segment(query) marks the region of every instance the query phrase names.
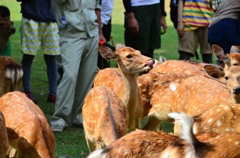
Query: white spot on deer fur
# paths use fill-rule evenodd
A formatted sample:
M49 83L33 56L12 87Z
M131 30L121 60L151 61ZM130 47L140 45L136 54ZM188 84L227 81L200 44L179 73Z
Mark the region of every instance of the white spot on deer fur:
M235 145L240 145L240 141L235 141Z
M178 86L178 84L176 83L170 83L169 88L170 88L172 92L176 91L176 90Z
M224 106L224 110L230 110L230 107L228 106Z
M211 117L208 121L208 123L212 123L212 119Z
M215 110L218 112L219 112L222 110L220 109Z
M219 119L216 123L217 126L220 126L221 125L221 121Z
M230 131L230 128L226 128L225 131L228 132Z

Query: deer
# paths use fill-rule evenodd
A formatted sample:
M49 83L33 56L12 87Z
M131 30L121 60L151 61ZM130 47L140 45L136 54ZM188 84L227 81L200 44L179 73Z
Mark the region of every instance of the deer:
M168 121L167 113L172 111L169 104L171 97L172 92L167 85L171 85L171 83L176 83L180 84L181 81L190 76L202 74L203 75L208 76L208 75L203 68L202 64L192 62L172 60L165 60L161 62L156 62L151 70L147 73L143 75L137 77L137 85L138 85L142 103L143 107L143 117L147 117L147 122L143 128L143 129L148 130L157 130L161 129L161 120L165 121L167 119ZM110 69L108 68L103 70L105 71L100 70L96 76L94 82L94 86L106 86L111 88L120 98L124 99L123 82L123 78L121 73L118 68L112 68ZM160 98L158 93L162 94Z
M16 90L20 90L21 86L21 82L23 75L23 71L21 65L20 65L14 60L10 57L6 56L0 56L0 96L7 93L8 92Z
M112 158L116 157L127 158L135 157L154 158L166 158L164 157L173 158L206 158L213 157L224 158L226 157L231 158L240 157L240 133L235 132L229 133L219 134L211 133L199 135L194 135L192 131L193 123L194 123L193 118L189 116L184 113L170 113L169 116L177 121L181 124L181 133L179 136L168 133L161 131L153 131L137 130L130 133L115 141L108 146L102 149L97 150L91 153L87 158Z
M221 103L221 104L213 106L213 107L198 115L193 117L194 120L193 131L194 134L211 133L217 133L219 134L227 132L236 132L240 133L240 124L239 119L240 121L240 108L239 104L229 103Z
M177 112L182 111L192 116L196 116L202 113L216 105L223 103L240 103L240 84L239 80L240 74L240 66L229 66L225 63L223 69L221 66L213 65L205 65L206 72L213 77L215 81L213 79L200 76L196 77L197 76L188 78L181 83L173 94L172 103L172 111ZM174 134L178 129L178 125L175 125L174 130Z
M147 121L143 129L148 130L161 130L161 125L163 121L173 121L168 117L168 113L172 111L171 109L172 95L173 93L171 89L175 89L182 81L189 77L196 75L200 75L210 77L204 68L205 63L201 63L192 61L167 60L153 67L147 74L139 76L137 79L138 81L138 85L140 88L140 92L143 104L144 113L143 117L148 117Z
M168 115L172 110L171 109L171 100L173 93L173 92L170 87L173 84L181 84L181 82L192 75L183 74L171 73L162 73L158 72L154 73L149 72L149 73L142 75L137 78L138 86L139 88L143 106L143 118L146 119L144 123L145 123L142 129L147 130L162 130L162 123L163 121L172 122L172 119L169 118Z
M5 118L5 122L7 130L9 143L13 152L16 151L15 158L55 158L54 150L55 148L55 139L51 128L47 121L46 117L39 107L33 102L23 93L18 91L10 92L3 95L0 99L0 110Z
M232 65L230 66L235 66L240 65L240 54L239 56L240 50L240 46L237 46L233 45L230 50L230 53L229 54L225 54L223 49L219 46L215 44L213 44L212 47L212 49L217 59L217 60L222 63L220 63L223 68L224 65L222 64L227 64L228 66Z
M10 146L9 145L7 130L5 122L5 119L1 111L0 112L0 158L6 158L8 150Z
M82 109L83 122L85 134L85 138L90 152L96 149L102 148L108 145L112 142L127 134L128 130L134 130L137 128L141 128L140 124L142 116L142 107L139 92L137 85L136 77L136 73L145 72L149 71L154 65L154 60L148 57L141 55L140 51L134 49L130 47L126 47L122 45L116 45L116 52L113 52L109 47L99 46L99 51L105 59L112 59L117 61L119 71L121 74L123 81L121 89L123 96L122 98L117 95L114 91L107 86L102 85L98 86L94 85L87 95ZM114 68L108 68L99 71L99 73L106 76L114 74L116 69ZM106 82L111 84L112 80L103 78L102 77L102 81L95 79L95 83L100 82Z

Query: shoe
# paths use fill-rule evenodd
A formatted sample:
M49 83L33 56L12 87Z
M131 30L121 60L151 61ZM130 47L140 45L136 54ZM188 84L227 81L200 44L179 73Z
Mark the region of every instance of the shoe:
M84 128L82 123L80 124L72 124L73 129L74 128L78 128L83 129Z
M61 124L53 124L52 126L51 124L52 131L55 132L63 132L63 131L66 126Z
M35 97L31 91L29 92L24 92L27 96L28 98L32 100L36 105L37 103L37 101Z
M49 93L48 96L47 101L53 103L57 102L56 101L56 95L51 93Z

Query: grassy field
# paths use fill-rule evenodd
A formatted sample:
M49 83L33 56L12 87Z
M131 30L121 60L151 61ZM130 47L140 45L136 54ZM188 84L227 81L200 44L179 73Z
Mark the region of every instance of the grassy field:
M84 138L84 134L83 130L76 128L68 128L62 133L55 133L56 143L56 158L63 155L67 155L73 158L82 158L88 156L88 150ZM38 55L37 55L33 64L31 80L32 90L36 96L38 102L38 106L42 109L48 119L54 111L54 104L46 102L48 90L48 85L46 73L46 67L43 59L43 55L41 51L39 51ZM15 35L11 36L12 52L12 57L20 63L22 56L20 52L20 41L19 30L21 18L20 9L20 4L15 0L1 0L0 5L4 5L9 7L11 11L11 18L14 22L14 26L15 26L17 30ZM159 55L166 57L168 59L178 59L177 48L177 35L175 30L172 24L169 19L169 16L167 16L168 29L166 34L162 35L162 48L155 51L155 58L157 59ZM113 15L113 19L112 34L114 43L124 43L123 38L123 14L124 10L123 8L122 1L115 1ZM166 8L169 12L169 0L166 0Z

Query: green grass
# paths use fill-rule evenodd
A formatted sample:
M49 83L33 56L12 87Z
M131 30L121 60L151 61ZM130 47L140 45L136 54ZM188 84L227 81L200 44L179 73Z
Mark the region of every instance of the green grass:
M63 155L68 155L72 158L80 158L88 156L88 150L85 142L83 130L75 128L68 128L62 133L55 133L56 145L56 157ZM36 96L38 101L38 105L43 111L48 119L54 111L54 104L46 102L48 90L48 85L46 73L46 67L43 59L43 55L41 51L39 51L36 57L32 67L32 73L31 80L32 90ZM1 0L0 5L8 6L11 12L11 18L14 22L14 26L15 26L17 30L15 35L11 36L12 52L12 56L17 62L21 62L22 55L20 52L20 38L19 31L21 18L20 9L20 4L15 0ZM168 16L167 17L168 29L166 34L162 35L162 48L155 51L155 58L157 59L160 54L168 59L177 59L178 57L177 49L178 41L176 32ZM112 34L114 43L124 43L123 38L124 31L123 24L123 14L124 10L123 8L122 1L115 1L113 14L113 18L112 23L113 23L112 30ZM166 5L167 12L169 10L169 0L167 0Z

